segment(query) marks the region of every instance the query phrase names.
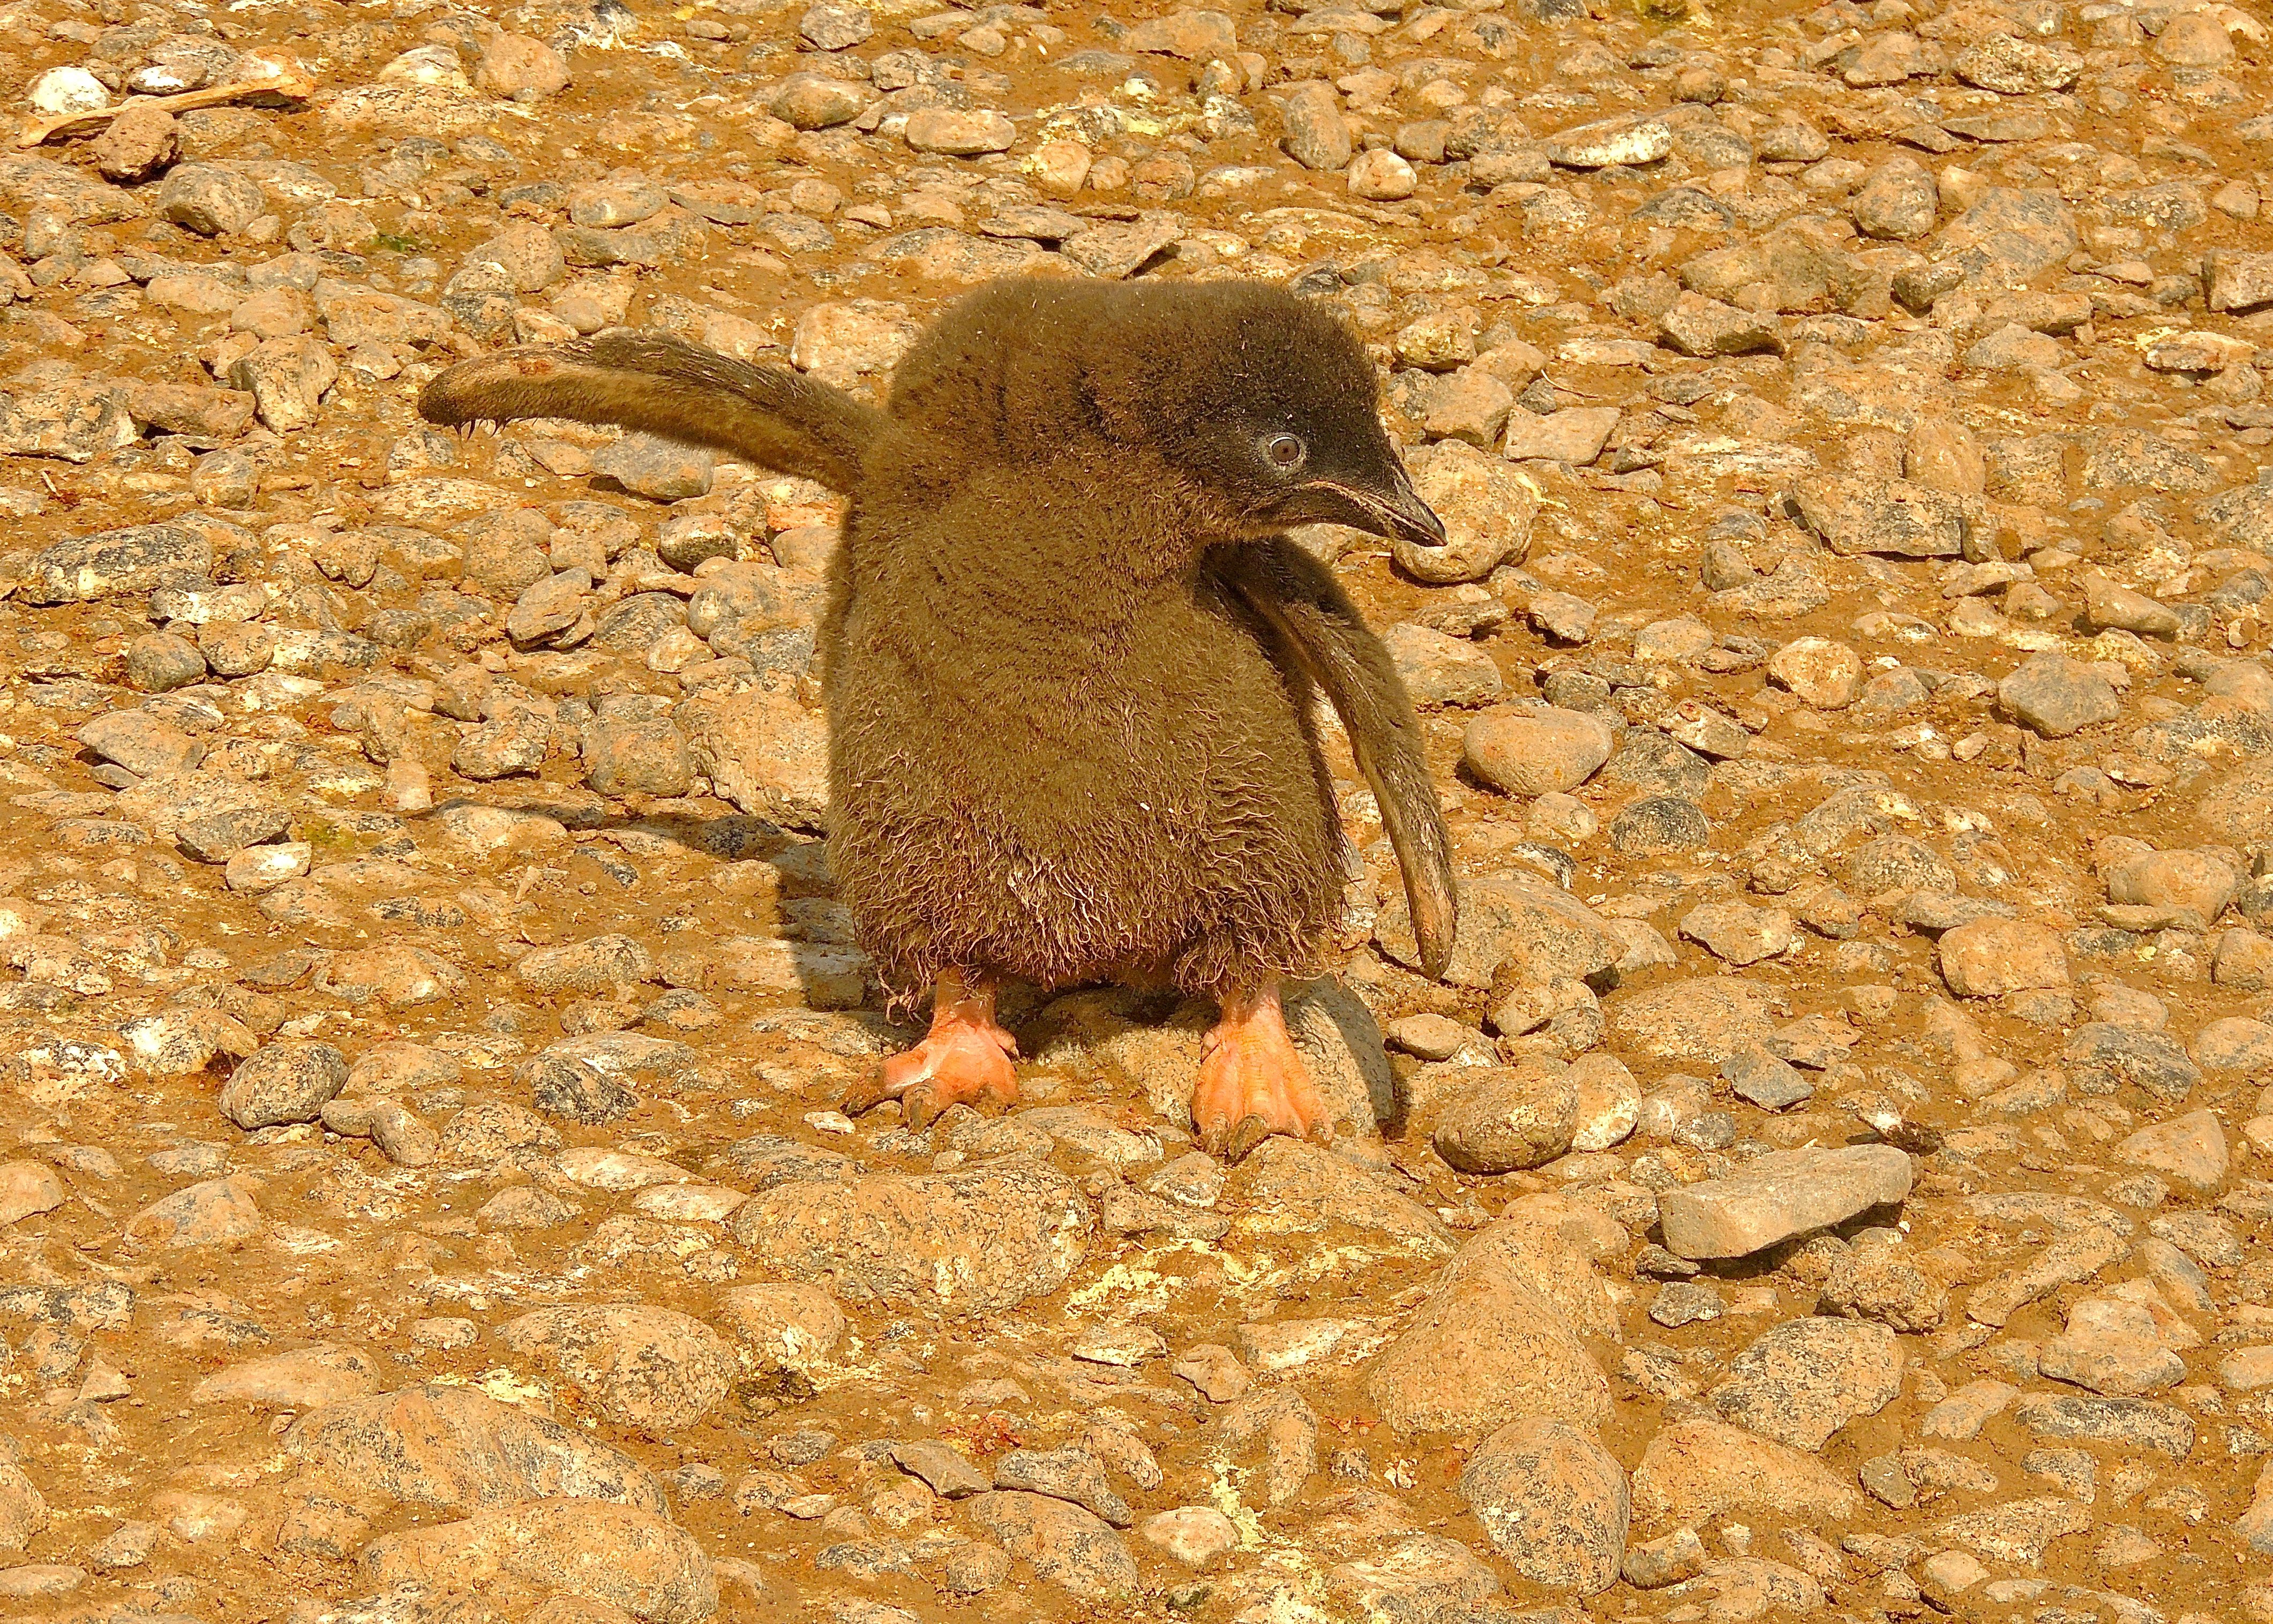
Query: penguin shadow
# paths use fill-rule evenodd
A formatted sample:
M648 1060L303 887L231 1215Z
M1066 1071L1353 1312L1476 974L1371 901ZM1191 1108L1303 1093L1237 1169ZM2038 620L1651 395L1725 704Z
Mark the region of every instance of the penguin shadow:
M762 816L737 812L706 815L690 811L664 810L631 813L602 812L569 797L532 793L509 802L508 811L551 818L575 834L628 834L664 842L727 864L752 861L768 864L777 876L769 917L754 910L750 933L769 932L790 945L789 961L805 1000L814 1009L882 1007L874 995L848 1002L845 959L854 949L849 915L836 901L821 838L775 825ZM413 830L452 805L492 805L466 797L443 802L431 812L406 820ZM636 869L636 850L626 850Z

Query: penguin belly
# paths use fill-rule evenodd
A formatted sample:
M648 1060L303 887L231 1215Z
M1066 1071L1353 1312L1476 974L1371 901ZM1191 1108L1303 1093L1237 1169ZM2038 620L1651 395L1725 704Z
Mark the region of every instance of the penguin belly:
M1048 635L1027 625L955 652L852 597L829 666L831 866L864 945L892 992L915 997L944 969L989 970L1051 987L1106 979L1211 996L1254 986L1273 974L1309 974L1342 908L1343 841L1310 717L1309 685L1273 659L1266 632L1206 586L1162 597L1106 634Z

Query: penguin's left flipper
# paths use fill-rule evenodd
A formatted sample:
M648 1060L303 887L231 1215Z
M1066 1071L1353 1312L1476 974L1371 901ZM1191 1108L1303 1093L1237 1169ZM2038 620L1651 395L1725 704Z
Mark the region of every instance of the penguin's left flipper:
M1449 963L1459 919L1448 833L1423 753L1418 718L1390 655L1327 568L1284 536L1217 548L1210 558L1216 573L1279 632L1306 674L1325 694L1342 721L1358 765L1373 789L1385 830L1399 857L1423 969L1431 977L1440 977Z

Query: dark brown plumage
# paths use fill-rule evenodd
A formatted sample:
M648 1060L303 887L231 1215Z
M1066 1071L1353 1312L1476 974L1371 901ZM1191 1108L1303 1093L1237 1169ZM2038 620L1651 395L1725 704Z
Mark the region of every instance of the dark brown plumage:
M1446 840L1409 702L1384 652L1329 573L1283 536L1287 526L1326 519L1429 543L1443 531L1411 490L1378 423L1376 377L1354 337L1322 309L1257 284L1125 285L1024 280L992 284L948 309L899 365L882 413L795 373L733 362L671 340L615 335L550 352L515 352L454 367L427 386L420 409L439 423L544 415L624 424L716 447L828 483L851 498L820 641L830 730L830 866L886 987L903 998L938 990L932 1037L890 1066L873 1095L903 1094L918 1118L953 1099L1012 1096L1009 1037L992 1022L992 984L1008 976L1053 985L1101 979L1168 986L1223 1001L1195 1109L1205 1137L1238 1153L1267 1131L1304 1132L1324 1116L1278 1020L1277 978L1312 972L1341 908L1343 841L1310 717L1314 684L1339 710L1400 858L1426 962L1439 969L1453 932Z

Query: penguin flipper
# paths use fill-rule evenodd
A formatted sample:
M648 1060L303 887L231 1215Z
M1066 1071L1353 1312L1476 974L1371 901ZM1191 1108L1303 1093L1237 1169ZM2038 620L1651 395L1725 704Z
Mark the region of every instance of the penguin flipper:
M784 367L754 365L664 334L624 332L557 347L516 348L454 364L426 384L417 405L425 420L445 427L549 416L623 427L720 451L763 467L814 480L842 493L854 489L867 446L889 430L889 418L836 389Z
M1305 673L1324 692L1342 721L1358 765L1374 790L1382 820L1399 861L1423 970L1440 978L1450 960L1459 919L1448 833L1423 754L1420 728L1409 697L1388 653L1331 573L1287 538L1281 536L1218 549L1212 559L1217 574L1283 636Z

